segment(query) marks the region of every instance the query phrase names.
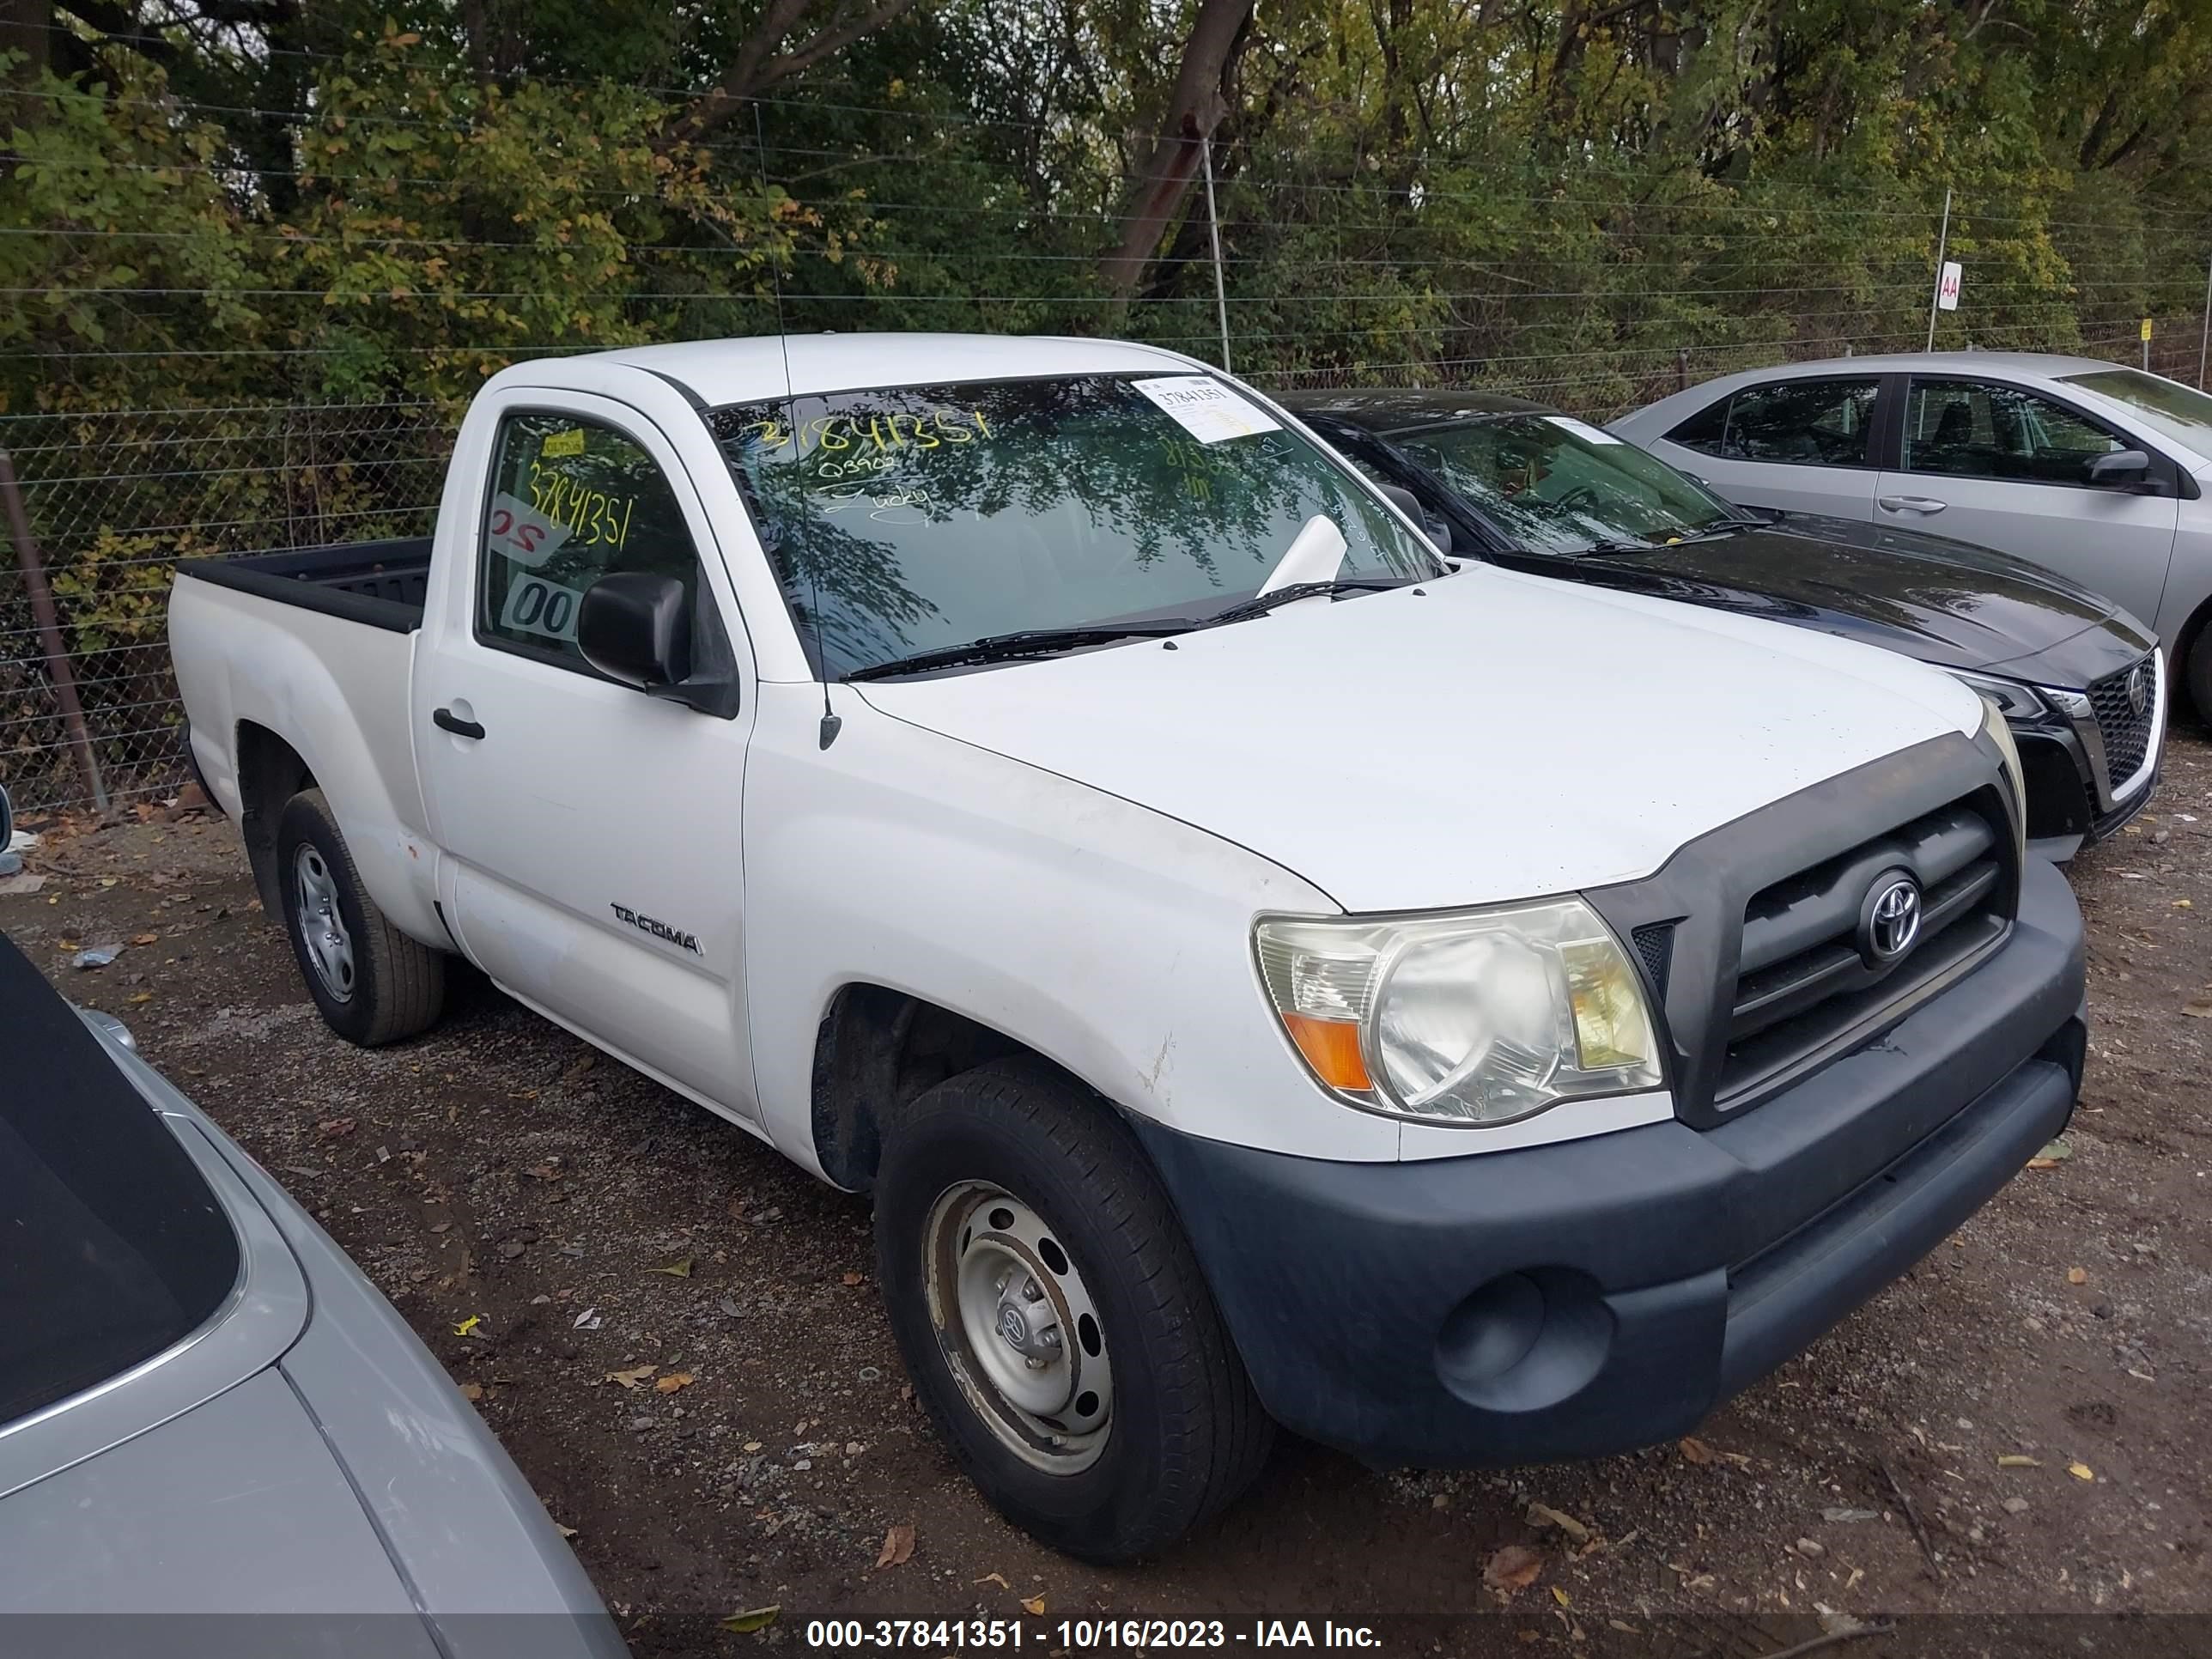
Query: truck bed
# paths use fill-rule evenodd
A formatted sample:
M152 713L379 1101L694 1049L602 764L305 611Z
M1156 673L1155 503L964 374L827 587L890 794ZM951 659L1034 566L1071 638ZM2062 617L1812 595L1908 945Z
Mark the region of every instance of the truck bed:
M178 573L206 582L396 632L413 632L422 625L433 540L427 536L270 551L232 558L180 560Z

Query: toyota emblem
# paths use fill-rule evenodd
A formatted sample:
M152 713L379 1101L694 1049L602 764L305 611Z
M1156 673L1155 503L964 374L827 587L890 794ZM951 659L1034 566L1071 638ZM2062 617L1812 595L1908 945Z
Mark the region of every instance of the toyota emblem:
M2129 705L2135 716L2141 718L2147 711L2150 698L2148 676L2144 667L2139 664L2129 675L2126 684Z
M1879 965L1893 963L1910 951L1918 938L1923 919L1922 891L1917 880L1909 873L1893 870L1875 879L1861 913L1860 941L1863 957Z

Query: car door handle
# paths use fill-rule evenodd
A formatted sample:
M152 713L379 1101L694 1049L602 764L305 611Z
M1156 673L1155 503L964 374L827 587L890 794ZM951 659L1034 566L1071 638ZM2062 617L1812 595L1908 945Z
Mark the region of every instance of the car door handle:
M441 729L466 738L480 740L485 737L485 728L481 723L456 716L449 708L441 707L435 709L433 714L433 723Z
M1937 499L1915 495L1892 495L1877 497L1877 504L1885 510L1894 512L1906 512L1930 514L1944 510L1948 503Z

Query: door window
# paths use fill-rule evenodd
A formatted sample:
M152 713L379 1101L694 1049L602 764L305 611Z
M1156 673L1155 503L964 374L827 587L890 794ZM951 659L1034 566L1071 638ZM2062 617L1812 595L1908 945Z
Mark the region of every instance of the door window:
M612 427L565 413L521 411L507 416L501 424L481 539L477 636L485 641L526 650L581 670L586 666L576 641L577 614L585 592L601 576L615 571L641 571L676 578L696 601L699 561L676 494L644 447Z
M2013 482L2085 485L2088 465L2099 456L2130 447L2106 429L2063 405L2021 388L1988 383L1915 379L1907 404L1902 465L1909 472Z
M1667 434L1676 444L1719 458L1801 465L1866 467L1869 427L1880 383L1876 377L1785 380L1745 387L1692 417Z

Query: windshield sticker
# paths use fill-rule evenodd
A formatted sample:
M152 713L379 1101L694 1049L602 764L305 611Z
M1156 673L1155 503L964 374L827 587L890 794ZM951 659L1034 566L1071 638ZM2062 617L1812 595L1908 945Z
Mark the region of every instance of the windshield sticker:
M637 500L634 495L614 495L533 461L529 467L529 489L535 514L555 525L565 527L562 535L580 537L580 546L624 548ZM537 560L520 561L533 565L543 561L543 555Z
M547 434L541 445L540 454L543 459L559 459L581 456L585 452L585 433L580 427Z
M583 595L580 591L534 574L518 578L509 584L499 624L502 629L516 630L572 643L575 642L578 614Z
M1603 429L1568 416L1553 415L1543 417L1553 424L1588 442L1601 445L1618 445L1626 441Z
M572 535L570 528L544 515L533 505L502 491L492 498L487 522L487 544L492 551L513 563L534 569L546 562Z
M1184 375L1130 382L1133 388L1168 414L1201 444L1211 444L1281 429L1279 422L1229 387L1206 375Z

